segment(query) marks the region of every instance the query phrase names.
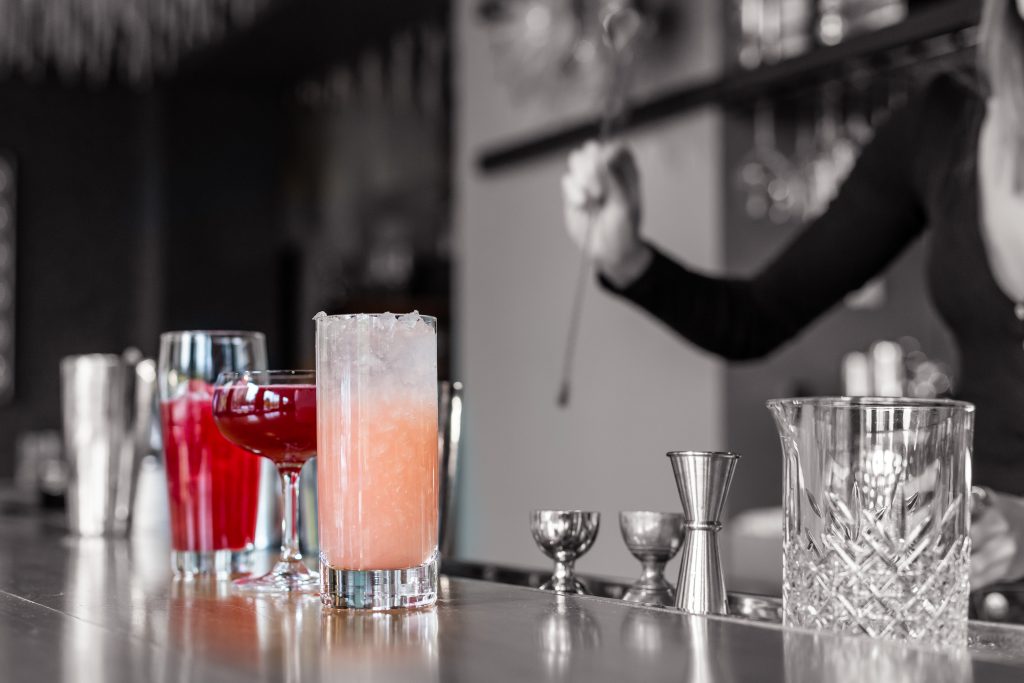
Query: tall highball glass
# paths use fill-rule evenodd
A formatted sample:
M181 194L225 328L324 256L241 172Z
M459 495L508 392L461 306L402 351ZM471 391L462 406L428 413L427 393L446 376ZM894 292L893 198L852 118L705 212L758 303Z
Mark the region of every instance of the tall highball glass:
M162 333L158 366L158 378L171 520L172 566L177 576L185 578L203 575L215 575L222 578L250 571L259 500L260 460L225 438L215 425L212 408L215 381L222 371L266 370L267 356L264 334L257 332L214 331L182 331Z
M897 398L797 398L768 401L780 435L784 459L784 551L783 616L785 625L920 642L932 646L965 646L967 637L968 602L970 471L974 406L964 402Z
M321 599L326 607L380 610L430 605L436 602L438 526L438 419L436 319L422 315L364 314L328 316L322 313L316 316L316 348L318 487Z

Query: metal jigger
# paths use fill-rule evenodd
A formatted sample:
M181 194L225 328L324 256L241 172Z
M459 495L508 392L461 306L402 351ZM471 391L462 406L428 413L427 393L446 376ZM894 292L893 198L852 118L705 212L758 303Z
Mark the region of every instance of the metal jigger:
M555 561L555 570L551 579L542 585L541 589L570 594L588 594L587 588L574 574L574 564L576 559L586 553L596 539L599 527L600 512L542 510L531 512L530 524L533 537L536 543L547 556Z
M620 527L624 541L631 554L643 563L643 572L640 579L631 586L623 596L624 600L643 604L670 605L674 604L674 591L663 575L665 565L677 554L682 544L685 521L683 514L642 511L627 511L619 514Z
M675 602L676 608L691 614L727 614L727 602L717 534L721 527L720 518L739 456L733 453L717 452L685 451L666 453L671 462L677 486L683 506L686 530Z

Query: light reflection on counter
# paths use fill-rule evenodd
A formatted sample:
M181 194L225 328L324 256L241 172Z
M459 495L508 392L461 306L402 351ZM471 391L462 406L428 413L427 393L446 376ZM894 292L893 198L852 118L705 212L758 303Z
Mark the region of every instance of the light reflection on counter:
M537 631L538 649L542 657L548 680L563 680L573 669L574 660L585 659L601 646L601 632L599 623L592 617L582 602L562 595L553 595L553 602L548 610L540 617Z
M378 612L348 610L323 610L321 617L321 665L324 672L337 672L349 680L364 681L368 683L399 683L412 680L430 682L441 680L440 673L438 640L439 626L436 607L415 610Z
M623 616L621 632L622 641L628 650L642 662L656 662L663 654L667 648L678 647L684 639L683 619L676 620L667 627L665 622L658 612L647 609L640 608L626 611Z
M72 539L68 544L66 601L76 600L77 596L102 595L108 580L127 580L126 566L127 560L123 546L109 544L98 538ZM62 635L62 646L59 651L62 658L62 677L67 680L74 679L100 681L112 678L112 672L106 667L117 660L104 651L109 640L105 638L103 632L87 621L76 619L65 622ZM132 669L137 664L135 653L131 652ZM124 666L122 659L117 666Z
M77 617L63 622L59 652L63 680L97 681L128 677L134 680L166 681L162 652L158 646L166 632L166 625L161 623L160 612L147 609L148 595L165 592L170 573L164 541L158 538L155 542L66 536L59 540L64 549L64 584L57 595L63 611ZM116 592L128 595L127 601L110 599ZM152 562L154 555L163 560L158 566ZM117 635L128 635L126 640Z
M946 650L934 650L914 647L900 643L871 638L801 632L785 632L783 636L786 679L786 683L862 683L867 680L876 683L900 683L912 681L926 681L930 683L972 683L973 678L970 655L966 648Z
M1019 682L1024 661L1024 629L973 623L970 649L951 656L873 641L794 631L734 619L689 617L671 609L646 608L606 598L559 596L539 590L442 576L437 607L422 611L378 613L324 612L316 596L252 596L235 592L228 583L211 581L173 582L164 545L94 539L88 542L70 539L37 522L0 521L0 647L4 662L0 679L180 683L196 680L235 683L356 680L373 682L506 681L631 681L678 683L681 679L713 683L896 682L926 680L942 683Z

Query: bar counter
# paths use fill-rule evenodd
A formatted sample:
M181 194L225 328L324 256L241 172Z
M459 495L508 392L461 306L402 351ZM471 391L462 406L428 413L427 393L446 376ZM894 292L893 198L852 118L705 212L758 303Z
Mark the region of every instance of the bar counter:
M841 681L1024 681L1024 628L973 624L970 648L948 654L880 642L795 631L736 618L698 618L667 609L639 607L608 598L559 596L535 589L445 575L437 606L428 610L371 614L323 611L316 596L292 597L250 596L234 593L226 582L177 582L171 577L165 541L78 539L66 537L57 518L0 516L0 680L9 681L349 681L707 681L727 683Z

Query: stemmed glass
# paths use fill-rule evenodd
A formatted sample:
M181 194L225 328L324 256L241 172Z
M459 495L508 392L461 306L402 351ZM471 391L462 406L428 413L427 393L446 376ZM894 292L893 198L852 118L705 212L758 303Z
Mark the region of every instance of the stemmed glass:
M297 525L298 511L299 477L304 463L316 455L316 375L310 370L223 372L218 378L213 397L213 414L219 430L229 441L254 454L268 458L275 464L281 477L283 494L282 544L280 558L266 575L235 580L235 585L241 589L265 592L288 592L315 589L320 578L304 564L300 550Z
M587 587L575 576L575 561L589 550L596 539L600 524L600 512L549 510L536 510L531 513L530 520L531 531L536 544L547 556L555 561L555 570L550 580L539 586L543 590L551 590L559 593L578 594L588 594Z

